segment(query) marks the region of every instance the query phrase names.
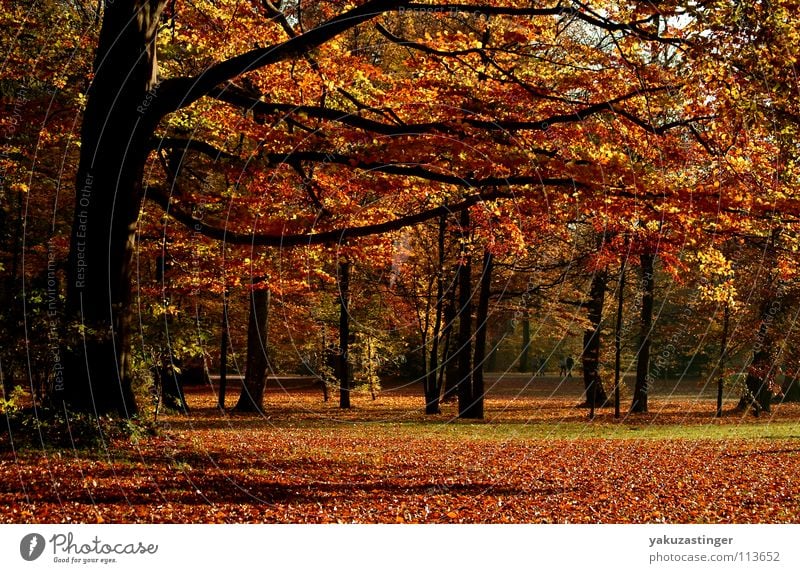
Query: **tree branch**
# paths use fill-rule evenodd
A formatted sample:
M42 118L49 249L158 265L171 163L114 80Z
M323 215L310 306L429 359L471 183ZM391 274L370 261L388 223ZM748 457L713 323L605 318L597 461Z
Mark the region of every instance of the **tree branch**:
M169 193L151 186L147 191L146 198L159 206L171 217L190 229L210 238L237 245L288 247L329 244L335 244L345 239L363 237L381 234L397 230L467 209L481 202L503 198L514 198L513 192L496 190L488 193L478 193L470 196L458 203L450 205L444 205L414 214L399 217L385 222L360 226L347 227L327 231L292 234L270 234L242 233L210 225L191 213L171 208Z
M280 62L301 56L310 50L321 45L345 31L388 11L396 10L409 3L402 0L369 0L363 4L335 17L303 34L292 37L282 43L249 51L211 66L198 76L174 78L163 81L158 87L158 96L151 109L161 117L190 105L219 86L223 86L242 74Z

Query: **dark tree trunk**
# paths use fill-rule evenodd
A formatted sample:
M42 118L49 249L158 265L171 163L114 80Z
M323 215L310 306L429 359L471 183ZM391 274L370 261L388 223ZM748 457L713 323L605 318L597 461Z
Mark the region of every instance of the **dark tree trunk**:
M721 417L723 404L724 382L725 361L727 352L728 336L730 317L730 308L727 300L724 307L723 320L723 325L718 366L717 397L716 404L716 417Z
M248 322L248 335L245 377L240 395L235 410L242 412L262 412L264 395L269 366L268 347L270 291L266 289L250 289L250 304Z
M227 386L227 358L229 339L228 314L228 308L227 293L223 293L223 306L220 345L220 369L219 373L220 379L220 383L218 401L218 407L224 411Z
M764 305L761 315L761 319L754 346L752 358L745 381L747 394L746 399L747 405L751 406L755 415L759 415L761 411L769 412L772 398L772 391L770 387L770 381L773 376L774 367L773 337L772 333L782 309L782 301L780 297L776 297Z
M460 417L464 418L479 419L484 418L484 364L486 357L486 345L489 302L491 293L491 279L493 267L493 256L487 249L484 254L481 279L481 288L479 296L476 320L475 344L473 360L473 367L471 385L471 402Z
M621 365L622 327L625 280L625 258L623 258L620 268L618 287L618 301L615 328L615 364L614 387L614 415L617 420L620 416L620 387Z
M0 380L2 384L2 399L8 400L13 389L13 382L11 379L10 373L6 373L5 365L6 363L0 354Z
M340 315L339 332L339 346L337 372L339 381L340 401L340 408L346 409L351 407L350 394L351 386L350 388L349 366L348 362L350 333L349 322L349 298L350 266L349 262L342 260L339 264Z
M132 389L129 311L131 296L131 267L135 232L142 195L142 176L151 138L158 120L155 114L149 113L156 81L155 41L159 18L166 0L105 1L104 14L82 128L80 156L76 185L75 209L70 244L66 307L69 333L74 350L65 353L65 385L54 390L75 409L98 414L113 413L128 417L138 412ZM75 340L76 325L83 325L82 334Z
M181 369L181 361L175 357L170 344L165 347L159 348L157 364L155 364L160 394L160 403L165 407L183 413L189 413L183 389L183 381L185 374ZM167 252L166 240L162 244L162 252L156 259L155 278L163 287L166 273L171 267L171 262ZM165 328L170 329L173 322L171 315L167 315ZM165 304L170 303L165 293Z
M640 256L641 280L641 288L642 292L640 316L639 348L637 354L637 372L632 403L630 411L634 413L643 413L648 411L648 398L651 336L654 301L654 266L655 254L645 253Z
M444 387L442 401L449 401L455 399L458 386L458 373L457 354L454 350L453 332L457 318L456 297L460 268L460 263L455 268L447 295L447 303L444 310L444 321L445 325L443 334L444 344L443 356L439 376L440 380L439 385ZM444 383L441 382L444 376Z
M180 368L181 365L172 360L170 362L161 366L158 370L159 381L161 396L161 402L164 407L183 413L188 413L188 409L183 389L182 375L175 371L176 367Z
M473 400L471 389L472 367L472 350L471 346L472 326L472 302L471 259L464 240L460 255L461 261L458 274L459 296L459 307L458 311L459 323L457 346L457 361L458 375L457 392L459 417L464 416ZM468 209L461 212L461 230L464 235L468 235L470 223Z
M2 290L0 290L0 315L4 318L5 324L0 325L0 378L2 378L4 395L8 397L14 388L18 359L14 346L14 341L24 337L22 326L24 317L21 294L24 290L19 280L19 271L22 254L22 241L24 234L23 224L25 215L22 191L16 193L16 214L13 225L5 216L5 211L0 208L0 228L4 237L3 246L5 251L11 253L12 257L10 268L3 268Z
M593 410L605 404L608 398L601 381L599 373L600 343L600 336L602 317L606 287L606 271L597 271L593 277L590 288L589 299L585 305L587 309L590 326L584 333L584 341L582 356L582 363L586 396L586 405Z
M530 336L530 321L528 317L525 317L522 321L522 342L520 358L518 368L520 373L527 373L530 369L530 363L529 354L531 341Z
M768 383L768 373L772 367L771 353L765 350L761 350L754 353L752 362L747 375L745 382L748 394L748 400L749 404L753 409L754 414L758 416L761 411L769 412L772 397L772 393Z
M491 372L497 372L497 361L499 341L501 339L494 339L492 343L492 347L489 353L486 366L486 371Z
M429 368L426 373L425 386L426 414L439 414L441 410L439 402L441 390L438 373L439 369L439 347L443 309L444 283L444 271L446 218L441 216L439 223L437 281L434 325L432 335L432 347L430 353Z

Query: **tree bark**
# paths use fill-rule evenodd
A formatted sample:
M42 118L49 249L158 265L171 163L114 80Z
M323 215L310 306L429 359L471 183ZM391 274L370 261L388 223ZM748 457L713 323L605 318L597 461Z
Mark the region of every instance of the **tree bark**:
M471 402L460 417L475 419L484 419L484 363L486 359L486 345L489 303L491 292L491 279L493 268L493 255L487 250L484 254L481 279L481 288L479 296L476 319L477 323L476 327L471 386Z
M249 298L250 304L248 322L248 335L245 377L240 395L234 410L242 412L262 412L265 389L269 366L268 342L269 322L270 289L251 289Z
M717 396L716 403L716 417L722 417L723 398L724 388L724 380L725 362L727 351L729 325L730 321L730 307L727 300L724 307L723 320L723 325L718 366Z
M519 372L524 373L529 372L530 368L530 346L531 342L530 337L530 319L526 316L522 321L522 342L520 358L518 368Z
M606 287L606 271L597 271L593 277L590 288L589 299L586 304L590 326L585 330L582 357L582 363L586 396L586 405L593 410L605 404L608 398L601 381L599 373L600 341L600 336L602 317Z
M639 348L637 354L637 373L632 404L630 411L634 413L644 413L648 411L649 372L650 362L650 354L653 308L654 304L654 266L655 254L645 253L640 256L641 282L642 294L641 298L640 321Z
M340 315L339 330L339 348L337 366L337 373L339 381L340 401L340 408L347 409L351 407L350 394L351 387L350 382L348 358L349 358L349 342L350 338L349 317L349 295L350 273L350 262L343 260L339 264Z
M769 412L772 395L769 383L772 374L773 364L772 324L777 317L781 304L779 300L775 300L771 304L765 305L752 356L745 381L747 395L746 403L753 408L753 412L757 416L763 411Z
M438 374L439 368L439 347L443 309L444 285L444 271L446 218L441 216L439 223L438 238L438 256L436 298L434 325L432 335L432 347L430 352L429 367L426 373L425 386L426 414L437 414L441 412L439 403L441 391Z
M220 344L220 369L219 373L220 379L220 383L218 401L218 407L223 411L225 407L225 403L227 386L227 358L229 339L228 316L228 306L227 293L223 293L223 305Z
M107 0L94 65L94 74L83 119L80 157L76 185L75 209L70 244L66 306L69 350L65 352L65 382L63 388L55 388L56 396L61 397L74 409L97 414L115 413L128 418L138 411L132 390L129 306L131 298L131 264L136 226L142 195L142 179L150 141L158 121L157 115L149 112L155 94L156 70L155 41L159 19L166 0Z
M620 268L618 287L618 301L615 328L615 364L614 387L614 415L617 420L620 416L620 388L621 366L622 326L624 297L626 260L624 256Z
M157 370L161 394L161 403L166 407L184 414L188 413L188 407L183 390L182 375L176 372L175 367L181 367L172 358Z
M472 328L472 302L471 259L466 242L469 232L470 221L469 212L465 210L461 214L461 230L464 235L460 254L461 260L458 277L459 291L459 308L458 312L459 322L457 359L458 377L457 390L459 417L464 417L473 399L471 390L472 366L471 362L472 356L471 344Z
M443 333L444 345L442 364L439 375L440 385L444 390L441 401L447 402L455 398L458 385L458 376L457 353L453 351L453 333L457 317L456 296L460 270L460 262L455 268L447 295L447 303L444 309L444 329Z

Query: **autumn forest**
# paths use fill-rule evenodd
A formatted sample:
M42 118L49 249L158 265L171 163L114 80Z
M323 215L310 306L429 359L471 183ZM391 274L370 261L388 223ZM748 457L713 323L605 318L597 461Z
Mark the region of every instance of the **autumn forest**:
M321 523L792 523L800 519L795 477L800 469L800 149L800 3L796 0L467 0L455 3L378 0L0 0L0 419L0 523Z

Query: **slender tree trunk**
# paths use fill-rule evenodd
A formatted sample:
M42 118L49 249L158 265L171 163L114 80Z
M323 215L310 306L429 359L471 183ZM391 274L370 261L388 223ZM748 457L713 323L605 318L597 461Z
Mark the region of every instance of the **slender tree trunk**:
M608 398L601 381L599 373L600 343L600 336L602 317L606 287L606 271L597 271L594 276L590 288L589 299L586 305L590 327L584 331L584 345L582 355L582 363L586 396L586 405L590 408L593 416L594 409L601 406L607 402Z
M614 404L615 418L620 418L620 399L621 351L622 324L623 316L624 293L625 281L625 259L624 257L620 267L619 283L618 286L618 301L615 328L615 367L614 390Z
M323 395L323 401L328 403L329 397L329 391L328 386L330 382L328 375L329 369L336 370L336 360L333 352L327 341L325 324L323 323L321 328L322 332L321 341L322 346L321 355L321 371L319 374L319 379Z
M347 409L351 407L350 392L349 363L348 365L350 332L349 323L349 294L350 272L350 263L343 260L339 264L340 315L339 332L339 347L337 372L339 380L340 400L340 408Z
M720 350L718 365L717 395L716 406L716 417L722 417L724 382L725 361L726 357L728 340L728 334L730 318L730 308L727 300L724 307L722 336Z
M448 290L448 301L444 311L444 320L445 324L443 336L444 340L444 347L442 363L440 370L440 387L444 386L442 401L449 401L455 398L458 386L458 369L457 358L458 354L454 350L453 332L457 317L456 300L457 286L460 274L461 264L459 263L455 268L453 275L453 279ZM444 377L444 383L442 383L442 377Z
M268 343L270 295L270 289L251 289L249 299L248 335L245 377L240 395L235 410L242 412L262 412L265 389L269 366Z
M227 359L229 339L228 316L228 307L227 292L223 294L223 302L222 319L220 343L220 371L219 369L220 383L218 401L218 407L223 411L225 407L225 403L227 386Z
M475 419L482 419L484 415L484 396L485 392L484 381L484 363L486 359L486 345L489 303L491 292L491 280L493 268L493 256L487 249L484 254L481 279L481 288L479 296L476 319L475 346L474 351L471 390L471 402L460 417Z
M444 283L444 270L446 218L442 216L439 221L437 278L435 314L434 325L432 336L432 347L430 353L429 368L426 373L425 386L426 414L439 414L441 410L439 402L441 391L438 374L439 368L439 347L443 309Z
M74 215L70 244L66 306L69 336L74 350L65 351L65 385L54 390L75 409L98 414L115 413L127 417L136 413L137 407L132 390L129 307L131 299L131 263L136 225L142 196L142 176L158 117L149 111L156 80L155 40L160 16L166 0L106 0L92 78L83 119ZM82 325L81 333L75 341L76 325Z
M655 254L645 253L640 256L642 297L641 301L639 347L637 354L637 372L633 399L630 411L634 413L643 413L648 411L649 372L650 364L650 354L653 308L654 304L654 266Z
M2 395L0 397L5 400L9 399L12 389L11 382L6 374L5 369L5 363L2 355L0 355L0 391L2 391Z
M530 319L526 316L522 322L522 343L519 363L518 368L519 372L526 373L530 371L530 358L529 360L531 342L530 335Z
M464 416L473 400L471 389L472 369L471 361L472 357L471 341L472 331L472 302L471 259L466 246L462 246L462 250L460 256L462 260L459 269L458 277L459 291L459 308L458 312L459 322L457 357L458 377L457 390L459 417ZM468 210L463 210L461 216L462 233L468 234L470 223Z

